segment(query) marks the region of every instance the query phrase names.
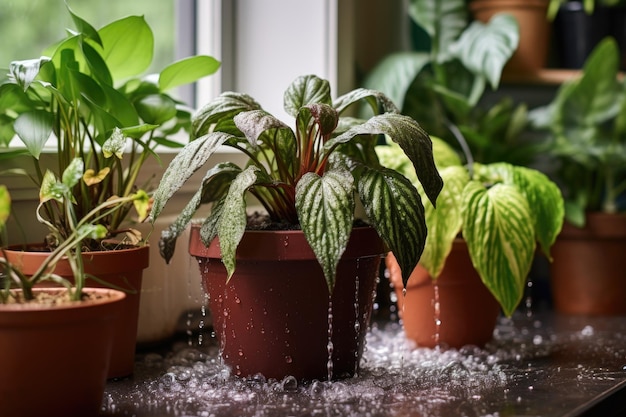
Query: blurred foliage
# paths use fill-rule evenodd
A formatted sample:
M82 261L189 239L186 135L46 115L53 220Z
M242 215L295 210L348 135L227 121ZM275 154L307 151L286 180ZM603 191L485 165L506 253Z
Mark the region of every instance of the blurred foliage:
M62 39L65 35L62 28L74 28L63 0L0 0L0 69L6 69L13 60L29 59L41 55L42 51L56 39ZM155 43L154 59L149 72L157 72L174 60L175 36L175 0L67 0L67 4L80 16L94 25L96 29L116 19L130 15L143 15L154 31Z

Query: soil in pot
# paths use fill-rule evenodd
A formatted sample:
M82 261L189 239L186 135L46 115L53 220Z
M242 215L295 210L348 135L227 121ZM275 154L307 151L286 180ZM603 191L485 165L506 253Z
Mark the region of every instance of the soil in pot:
M553 302L556 311L569 314L610 315L626 315L626 268L624 268L624 257L626 253L626 216L618 214L588 213L585 228L578 228L568 223L565 224L551 251L553 259L550 270Z
M97 299L78 303L47 306L32 304L0 305L0 360L2 371L0 375L0 397L2 401L2 415L16 417L45 416L49 417L84 416L98 416L104 392L113 343L115 321L120 316L125 293L113 290L88 288L85 292L98 294ZM48 289L35 288L35 293L52 291ZM65 290L53 289L54 293Z
M335 288L331 297L319 264L300 230L262 231L247 231L238 249L236 272L226 283L226 272L220 260L219 242L215 239L208 248L203 246L198 236L198 228L194 227L191 232L190 253L198 259L205 287L209 297L209 305L224 362L231 367L234 374L242 376L262 374L267 378L281 379L290 375L301 381L336 379L353 376L358 372L372 309L381 256L384 252L383 244L373 227L354 228L347 248L339 264Z
M108 378L123 377L133 374L134 366L139 308L143 269L149 265L149 246L143 246L97 252L87 252L83 253L85 272L99 278L102 282L88 280L87 285L94 287L106 288L107 284L111 284L116 288L122 289L127 295L123 302L123 310L116 325L115 340L112 352L112 357ZM41 245L28 245L32 248L36 250L26 252L17 247L5 251L9 261L28 275L34 273L49 253L41 249ZM73 275L69 263L62 261L57 264L55 272L60 275L69 279ZM51 286L51 283L43 283L44 286Z
M457 239L438 279L434 282L432 278L422 266L418 265L412 273L407 283L406 292L403 291L400 268L392 253L387 254L386 263L390 279L397 295L399 315L407 338L415 342L417 347L443 347L460 348L467 345L483 346L492 339L500 309L499 304L482 282L472 264L464 240Z

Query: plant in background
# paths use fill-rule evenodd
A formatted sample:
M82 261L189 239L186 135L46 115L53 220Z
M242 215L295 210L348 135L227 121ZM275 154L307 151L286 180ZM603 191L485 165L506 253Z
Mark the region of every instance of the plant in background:
M0 158L8 158L24 154L32 157L33 170L24 173L31 177L39 189L47 184L40 156L47 144L56 155L55 177L59 177L78 157L86 167L82 179L72 186L70 199L74 205L71 216L56 199L47 200L41 208L41 218L53 229L48 241L53 248L73 235L75 223L111 198L127 198L148 185L136 183L142 165L150 157L158 158L156 151L157 146L183 147L170 136L189 126L190 110L166 92L174 88L214 73L220 63L210 56L194 56L172 63L158 74L142 75L152 62L153 46L153 32L142 16L130 16L117 20L97 30L67 8L77 29L68 31L67 37L51 45L41 58L11 62L7 78L0 83L0 144L5 146ZM106 229L105 237L114 236L127 218L132 205L129 199L123 206L98 220ZM15 136L20 139L25 149L6 148ZM100 238L84 242L93 250L98 249Z
M456 149L459 143L454 136L463 135L470 148L461 151L483 163L502 161L525 165L531 162L534 152L533 144L522 140L521 135L527 124L527 110L525 104L515 104L507 96L486 110L483 101L488 86L494 90L498 88L504 66L517 48L519 41L519 29L516 21L511 15L496 15L487 25L477 21L469 21L467 6L465 0L411 0L408 12L414 24L423 29L430 41L430 52L400 52L389 55L374 68L364 81L365 87L383 91L406 114L414 118L432 135L440 137Z
M556 169L552 174L564 192L566 220L579 227L584 226L586 213L592 211L614 213L624 209L619 200L626 190L626 84L618 77L620 57L619 49L614 39L606 38L594 49L584 65L581 77L563 84L549 105L533 110L530 115L533 126L547 133L545 144L540 150L553 159Z
M84 239L100 240L109 234L107 228L100 222L128 204L134 205L141 219L146 219L149 207L149 196L142 191L122 197L114 197L100 204L79 218L76 216L72 190L83 177L83 161L79 158L75 158L63 173L61 180L57 180L51 171L46 172L40 192L40 202L37 209L37 218L52 230L56 230L55 226L44 219L39 213L48 201L54 201L64 210L64 214L70 221L70 232L45 259L34 274L27 276L6 260L0 248L0 272L4 275L0 292L0 303L6 303L17 294L11 290L19 287L22 291L18 302L26 302L34 300L33 287L44 281L51 281L64 287L68 290L69 301L81 301L86 278L98 279L99 278L85 275L83 264L83 259L81 255ZM11 203L9 194L5 186L0 186L0 233L8 217ZM68 280L54 273L56 264L65 258L72 269L73 281Z
M476 164L470 169L462 165L452 149L439 138L433 137L437 165L445 185L436 201L437 208L426 202L425 213L428 232L424 252L419 262L435 280L442 270L456 238L462 237L466 242L473 265L484 283L498 301L507 316L511 316L523 296L527 278L534 256L537 242L545 255L550 259L550 249L561 229L564 215L563 201L559 188L545 175L535 170L506 163ZM406 170L407 160L397 146L392 144L377 146L382 165L398 170L412 180L423 193L420 185L410 170Z
M155 220L170 197L223 145L242 152L249 158L246 167L241 167L229 162L218 164L208 169L199 189L177 219L161 236L161 253L167 260L172 256L176 239L203 203L212 203L201 229L202 240L206 245L218 236L224 264L230 278L235 268L235 252L248 224L247 196L254 196L266 210L271 222L301 228L322 267L329 289L333 290L337 265L346 247L355 219L355 195L361 199L368 220L395 255L407 275L417 263L426 237L423 206L417 190L404 176L379 164L374 147L379 135L384 134L397 143L410 160L428 198L434 202L443 184L434 165L431 142L426 132L411 118L402 114L383 94L373 90L357 89L332 101L329 82L312 75L297 77L284 94L284 110L296 119L294 129L264 111L256 101L246 94L226 92L202 108L193 118L193 140L176 156L167 169L154 195L151 219ZM374 113L368 120L340 116L353 104L362 102L369 104Z

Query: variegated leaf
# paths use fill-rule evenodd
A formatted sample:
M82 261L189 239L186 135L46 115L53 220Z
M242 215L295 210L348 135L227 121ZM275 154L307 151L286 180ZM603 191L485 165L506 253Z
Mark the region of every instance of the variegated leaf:
M220 132L215 132L194 140L184 147L173 159L164 173L162 179L153 195L154 201L150 217L152 222L156 219L167 202L198 169L204 165L209 158L225 142L234 136Z
M331 171L321 177L313 173L307 173L299 181L296 188L296 208L303 232L308 242L321 265L330 293L334 289L337 265L347 245L353 225L354 205L355 207L354 196L353 177L346 171Z
M497 184L488 189L476 181L470 181L465 188L463 195L463 236L467 244L471 259L483 282L499 302L507 316L511 316L522 298L528 273L533 259L535 246L533 226L528 220L530 216L530 209L525 197L513 185Z
M424 209L419 194L409 180L394 170L381 168L377 170L360 167L362 172L358 177L358 192L368 217L378 233L396 257L402 271L403 283L406 284L411 273L417 264L423 251L427 232L424 217Z
M437 278L442 271L455 239L459 235L463 222L461 202L464 188L470 179L466 168L461 166L450 166L439 171L444 183L442 190L437 200L437 210L428 201L425 205L426 224L428 229L425 248L420 262L433 278Z
M239 174L232 182L222 208L222 212L217 227L217 233L219 237L222 261L227 271L228 279L230 279L235 270L236 260L236 249L244 234L247 222L245 193L257 180L260 169L255 166L250 166Z

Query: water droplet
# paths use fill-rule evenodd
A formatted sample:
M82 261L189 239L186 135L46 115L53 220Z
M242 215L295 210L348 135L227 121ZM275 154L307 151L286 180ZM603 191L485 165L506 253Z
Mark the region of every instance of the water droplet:
M285 355L285 362L289 364L293 362L293 360L291 356L287 355L286 357Z
M240 304L241 302L240 298L236 296L235 297L234 299L235 303Z

